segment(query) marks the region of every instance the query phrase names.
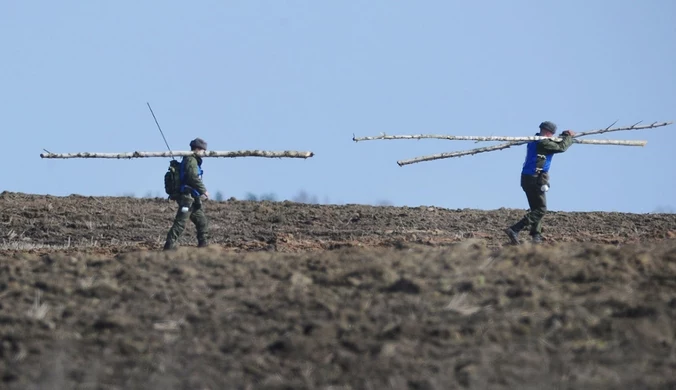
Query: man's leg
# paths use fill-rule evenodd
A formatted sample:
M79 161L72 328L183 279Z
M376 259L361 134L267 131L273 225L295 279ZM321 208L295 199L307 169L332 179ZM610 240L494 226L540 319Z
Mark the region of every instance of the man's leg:
M200 204L198 209L193 212L190 216L190 220L194 223L197 231L198 246L201 247L207 246L208 242L208 221L203 209Z
M542 220L545 215L547 211L546 198L546 193L542 191L538 188L532 190L533 204L530 214L531 226L530 230L530 234L533 238L534 241L539 242L541 241L542 225Z
M522 176L521 181L521 187L526 195L529 206L529 211L525 214L523 218L513 225L504 230L513 245L518 245L519 243L518 236L519 232L528 227L531 226L532 220L532 213L533 207L537 204L532 191L536 178L529 176Z
M525 190L529 206L529 210L523 218L524 224L523 228L532 227L534 220L534 213L537 208L539 203L538 200L538 196L537 192L540 190L528 186Z
M173 249L184 230L187 220L191 218L191 214L190 210L183 212L181 211L182 207L179 203L177 212L175 216L173 224L167 234L164 249Z

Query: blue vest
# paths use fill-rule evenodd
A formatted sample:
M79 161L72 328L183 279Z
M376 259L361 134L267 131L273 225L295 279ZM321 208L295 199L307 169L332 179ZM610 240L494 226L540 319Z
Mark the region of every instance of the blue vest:
M523 166L522 170L522 174L529 175L535 175L540 172L536 168L540 159L544 159L544 164L541 170L543 172L547 172L549 171L553 155L554 154L542 155L537 155L537 146L540 141L530 141L527 146L527 152L525 160Z
M180 191L180 192L184 192L187 186L185 183L185 165L186 157L184 156L180 164L179 175L181 184ZM198 175L201 180L203 173L203 171L200 165L198 165ZM198 191L194 189L190 188L191 192L194 196L199 197L200 195Z

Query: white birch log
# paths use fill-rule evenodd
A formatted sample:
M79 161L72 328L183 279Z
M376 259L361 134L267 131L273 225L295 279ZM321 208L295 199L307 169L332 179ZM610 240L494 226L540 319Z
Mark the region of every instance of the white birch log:
M449 158L459 157L506 149L511 147L526 144L527 142L520 141L522 142L510 142L498 145L478 148L463 151L435 154L436 155L423 156L411 159L397 161L397 165L401 166L421 162ZM611 132L633 130L640 130L649 129L671 125L673 121L667 122L654 122L649 125L645 125L637 126L639 122L631 126L612 128L615 123L606 128L582 132L576 134L574 138L585 136L589 135L602 134L607 132Z
M59 159L78 158L97 158L120 159L142 158L165 157L176 157L192 155L194 152L189 151L157 152L147 152L136 151L124 153L102 153L92 152L70 153L40 153L41 158ZM226 158L245 157L285 158L306 158L313 157L315 153L308 151L274 151L252 150L242 150L238 151L207 151L202 154L203 157L222 157Z
M532 136L521 137L507 136L464 136L442 135L380 135L382 136L355 138L354 141L375 140L390 140L413 139L440 139L466 141L484 141L488 142L493 141L535 141L545 139L550 139L557 142L562 141L562 138L554 137ZM606 140L580 140L576 139L572 142L583 144L610 145L641 146L645 146L647 141Z
M464 136L444 135L428 134L406 135L390 135L382 134L378 136L357 137L353 136L353 141L357 142L361 141L376 140L401 140L412 139L416 140L423 139L435 139L456 140L479 141L531 141L546 138L538 136L517 137L511 136ZM609 132L631 130L639 130L655 128L672 124L674 122L654 122L653 124L647 125L637 126L638 123L631 126L614 128L609 127L602 129L583 132L576 134L575 138L584 136ZM557 137L552 137L553 140L559 141L562 139Z
M467 155L471 155L488 151L495 150L494 147L487 147L483 148L478 148L470 150L457 152L449 152L423 156L405 160L400 160L396 162L400 166L416 163L436 160L448 158L459 157Z

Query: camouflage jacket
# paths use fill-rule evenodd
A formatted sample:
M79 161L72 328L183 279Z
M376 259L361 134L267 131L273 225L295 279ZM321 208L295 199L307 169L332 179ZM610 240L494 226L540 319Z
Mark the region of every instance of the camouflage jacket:
M199 197L201 195L207 192L207 188L202 181L202 174L203 172L201 168L202 162L202 158L195 154L183 157L182 164L184 164L183 171L183 177L182 184L188 187L186 192L191 192L193 196Z
M561 136L562 140L558 142L550 139L544 139L537 143L537 153L539 154L546 155L565 152L573 143L573 137L566 135Z

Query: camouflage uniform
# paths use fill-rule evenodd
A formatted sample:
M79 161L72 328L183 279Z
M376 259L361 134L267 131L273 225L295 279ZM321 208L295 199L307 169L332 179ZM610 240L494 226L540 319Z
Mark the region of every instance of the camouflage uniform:
M518 244L518 233L524 229L530 227L530 234L534 242L541 242L542 220L547 211L546 192L541 189L543 185L549 186L549 168L554 154L565 152L573 142L573 138L566 131L562 135L562 141L558 142L550 139L546 139L529 142L526 160L522 169L521 186L527 197L529 210L523 218L513 225L505 230L513 244ZM556 133L556 125L550 122L543 122L539 127ZM541 136L537 132L535 136Z
M184 230L186 223L188 219L194 223L197 231L198 246L202 247L207 245L208 233L208 222L202 207L201 195L205 194L207 190L201 179L202 173L201 167L202 159L199 155L195 154L188 156L184 156L181 164L184 164L184 176L182 182L184 184L181 193L171 198L177 202L178 208L173 224L167 234L164 249L173 249Z

